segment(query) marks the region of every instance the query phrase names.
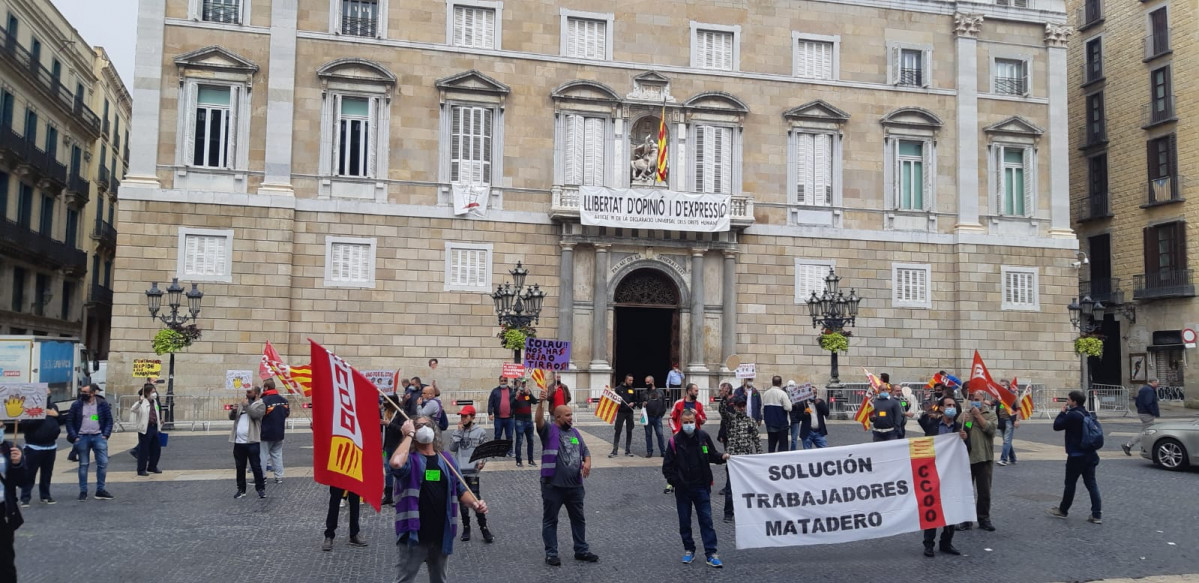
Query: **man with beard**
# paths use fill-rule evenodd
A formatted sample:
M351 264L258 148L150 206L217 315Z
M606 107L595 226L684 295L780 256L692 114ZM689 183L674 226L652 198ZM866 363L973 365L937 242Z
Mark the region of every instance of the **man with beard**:
M571 409L566 406L555 407L553 423L546 424L544 413L545 405L548 396L547 391L542 390L534 418L543 449L540 478L543 506L542 533L546 556L544 561L551 566L560 566L557 532L558 518L561 508L565 505L571 525L575 560L596 563L599 557L590 551L586 539L586 521L584 511L584 491L583 480L589 476L591 467L590 453L579 432L572 426L573 416Z
M78 500L83 501L87 499L87 475L90 464L89 455L94 452L97 468L97 488L94 496L99 500L110 500L114 498L105 488L105 484L108 462L108 442L113 426L113 419L110 406L104 398L99 395L100 388L94 383L80 389L79 398L71 406L67 424L68 434L68 441L74 444L74 449L79 459L78 471L80 492Z

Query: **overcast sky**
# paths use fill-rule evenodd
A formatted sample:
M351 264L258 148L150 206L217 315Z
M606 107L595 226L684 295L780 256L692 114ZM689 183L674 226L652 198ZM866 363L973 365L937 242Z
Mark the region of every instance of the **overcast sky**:
M91 46L104 46L127 88L132 91L136 34L137 0L53 0L51 1Z

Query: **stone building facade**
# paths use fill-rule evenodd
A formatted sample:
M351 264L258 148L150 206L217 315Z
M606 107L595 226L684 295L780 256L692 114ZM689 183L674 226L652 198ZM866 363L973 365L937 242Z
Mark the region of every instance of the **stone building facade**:
M1110 309L1102 330L1106 337L1104 359L1092 359L1093 382L1138 386L1150 377L1158 377L1165 386L1182 386L1199 372L1199 363L1187 358L1182 332L1187 329L1199 330L1199 304L1195 300L1195 282L1187 258L1196 252L1197 239L1186 240L1190 222L1196 221L1195 211L1185 205L1192 182L1184 169L1199 158L1199 143L1185 131L1199 113L1196 105L1175 95L1185 95L1193 78L1187 56L1199 48L1190 32L1195 26L1196 13L1194 5L1156 1L1129 4L1097 0L1071 2L1071 12L1079 32L1071 44L1069 74L1072 128L1071 173L1073 215L1087 262L1082 268L1080 293L1102 301Z
M128 159L129 123L132 113L131 97L102 47L91 47L48 0L0 0L0 108L0 257L0 334L31 334L80 338L95 358L105 358L109 347L117 194Z
M827 380L829 355L819 349L805 301L831 267L864 299L842 375L857 381L862 365L906 379L925 378L940 367L962 371L978 348L996 373L1059 386L1075 376L1066 306L1075 287L1077 243L1069 225L1065 14L1061 2L1039 1L1030 7L952 2L805 2L782 5L601 2L460 1L438 2L291 0L256 1L143 0L139 12L133 155L122 195L111 383L130 385L128 361L147 356L156 326L146 315L144 291L152 281L198 282L205 294L200 321L205 337L178 360L179 387L221 387L224 369L254 369L267 338L291 361L307 361L307 337L333 348L360 368L426 371L428 358L439 358L442 384L489 387L510 353L501 347L491 293L519 260L547 294L537 334L573 341L571 385L596 389L625 374L664 376L673 361L704 388L732 375L723 365L733 353L768 374L818 382ZM588 224L582 191L614 192L631 187L727 196L729 228L710 232ZM670 174L659 184L645 173L664 114ZM480 204L486 211L455 215L464 200Z

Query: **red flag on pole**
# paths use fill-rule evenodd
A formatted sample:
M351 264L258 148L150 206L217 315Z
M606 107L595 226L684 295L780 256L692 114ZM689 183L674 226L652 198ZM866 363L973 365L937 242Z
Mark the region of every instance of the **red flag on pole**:
M994 381L976 349L974 356L970 378L967 385L970 392L981 390L988 392L1011 410L1015 408L1016 396L1011 392Z
M312 424L314 448L314 481L339 488L359 495L378 512L384 488L384 476L377 463L383 455L380 433L378 429L378 391L366 377L331 352L310 340L312 361Z

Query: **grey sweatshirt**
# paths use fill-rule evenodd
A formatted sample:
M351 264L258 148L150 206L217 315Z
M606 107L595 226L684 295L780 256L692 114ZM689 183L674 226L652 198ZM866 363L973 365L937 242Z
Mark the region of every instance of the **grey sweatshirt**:
M451 435L450 451L456 454L459 467L464 476L478 475L478 461L472 463L469 460L478 446L487 441L485 430L477 424L473 424L464 430L455 429Z

